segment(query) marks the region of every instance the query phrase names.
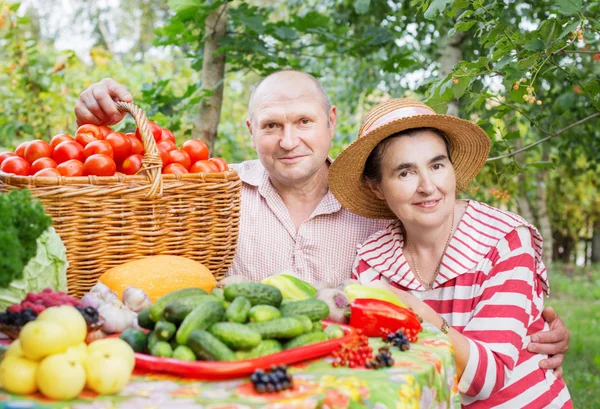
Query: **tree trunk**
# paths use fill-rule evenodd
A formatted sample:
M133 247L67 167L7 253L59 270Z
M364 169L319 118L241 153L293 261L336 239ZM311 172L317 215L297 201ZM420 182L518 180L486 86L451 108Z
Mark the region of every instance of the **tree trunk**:
M194 125L192 131L192 137L195 139L201 139L208 145L210 150L212 151L216 139L223 98L225 63L225 54L218 52L220 40L225 34L227 15L227 3L212 12L207 18L205 23L206 31L206 40L204 46L204 52L202 74L202 88L208 90L213 91L211 95L203 99L199 105L198 112L194 120Z
M546 182L547 168L543 168L537 171L536 177L537 181L536 198L540 231L544 241L543 246L543 260L549 272L551 268L553 246L552 245L553 240L552 233L551 223L547 208ZM548 151L543 147L542 161L548 160Z
M591 243L592 243L591 258L592 263L600 263L600 219L595 221L593 231Z
M518 176L518 187L519 195L515 197L515 200L519 209L520 215L531 224L535 224L534 214L531 205L527 196L527 174L523 171L521 171ZM524 159L524 153L516 154L515 156L516 161L523 165ZM515 142L515 149L520 149L523 145L522 139L518 138ZM518 127L513 123L509 128L509 132L517 131ZM511 123L511 118L508 118L507 123Z
M467 33L461 31L457 31L445 41L442 42L440 49L440 69L439 67L440 77L445 77L452 71L453 67L463 59L463 55L461 45ZM448 104L448 108L447 115L459 116L459 103L457 99Z

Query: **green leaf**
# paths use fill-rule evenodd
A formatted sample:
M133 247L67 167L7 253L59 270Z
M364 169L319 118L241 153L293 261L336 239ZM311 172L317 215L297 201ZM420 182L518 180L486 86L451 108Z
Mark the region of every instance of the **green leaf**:
M538 59L537 53L528 57L524 59L519 60L517 64L517 67L521 70L527 70L534 66Z
M437 16L438 12L441 14L451 2L453 0L433 0L432 2L427 9L424 14L424 17L429 20L434 20Z
M370 4L370 0L354 0L354 8L357 14L361 14L359 15L365 14L368 12Z
M526 42L523 46L523 48L527 50L536 52L543 51L545 48L545 43L541 40L537 38L536 38Z
M467 77L461 77L458 83L456 84L453 83L452 89L454 97L454 98L458 99L462 97L469 86L471 81L471 78Z
M533 167L537 169L550 168L554 168L554 165L552 161L539 161L535 162L527 163L528 168L529 167Z
M298 37L297 31L292 28L287 26L279 26L281 27L276 27L274 30L274 34L280 39L285 41L289 41L296 40Z
M555 0L554 3L562 14L569 15L575 14L582 10L582 0Z
M462 22L455 25L454 29L457 31L467 31L477 22L473 20L469 20L471 21Z

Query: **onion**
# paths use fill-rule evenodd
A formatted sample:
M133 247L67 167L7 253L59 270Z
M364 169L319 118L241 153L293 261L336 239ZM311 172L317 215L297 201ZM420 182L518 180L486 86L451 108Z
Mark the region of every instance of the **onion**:
M348 317L350 302L348 298L344 292L336 288L328 288L317 291L315 298L325 302L329 307L330 312L327 320L337 323L346 324L348 321Z
M232 276L227 276L219 281L216 286L218 288L222 288L230 284L241 282L249 281L245 276L239 275L230 275Z
M141 311L146 308L148 308L153 304L148 296L143 290L133 286L128 286L124 291L122 296L124 304L131 310L137 313Z
M334 287L331 283L323 281L319 281L312 283L312 285L315 289L320 290L331 288L335 288Z

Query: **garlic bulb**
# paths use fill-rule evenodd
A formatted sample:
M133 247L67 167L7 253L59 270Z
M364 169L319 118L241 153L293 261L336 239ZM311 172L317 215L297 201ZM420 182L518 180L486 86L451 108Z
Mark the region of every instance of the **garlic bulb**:
M146 308L149 308L152 304L151 300L144 291L136 287L132 286L128 286L123 293L123 302L128 308L137 313L141 311Z
M84 307L91 307L97 309L103 304L104 304L104 301L101 296L100 293L93 292L89 292L82 297L81 302L82 302Z
M103 327L103 331L110 333L114 333L121 332L132 325L133 321L133 316L129 313L132 311L123 306L122 307L115 303L111 303L109 304L105 304L100 307L98 311L100 316L104 322Z

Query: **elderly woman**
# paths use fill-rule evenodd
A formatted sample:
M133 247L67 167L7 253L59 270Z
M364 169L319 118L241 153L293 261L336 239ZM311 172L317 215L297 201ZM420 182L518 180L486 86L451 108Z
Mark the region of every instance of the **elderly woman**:
M518 215L471 200L457 200L456 194L476 176L488 157L490 142L485 132L475 124L455 117L436 114L424 104L408 99L392 99L375 107L364 120L357 140L341 153L330 168L329 183L333 193L342 205L357 214L375 219L398 219L385 229L374 234L359 246L353 274L363 285L390 285L402 300L424 319L447 333L453 344L463 407L484 408L554 408L573 407L564 381L555 377L551 371L540 369L538 363L547 356L526 350L530 335L547 327L541 315L544 294L548 291L547 274L541 259L542 239L538 230Z

